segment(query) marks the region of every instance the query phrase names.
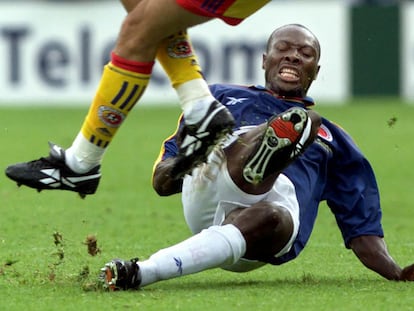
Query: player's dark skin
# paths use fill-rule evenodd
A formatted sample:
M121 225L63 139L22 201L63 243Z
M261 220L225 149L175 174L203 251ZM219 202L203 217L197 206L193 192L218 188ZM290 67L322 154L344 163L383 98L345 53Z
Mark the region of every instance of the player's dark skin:
M319 70L320 47L318 41L313 34L302 27L294 25L288 25L273 33L266 52L263 56L263 68L265 72L266 87L279 96L289 96L304 97ZM225 224L232 224L240 230L246 241L246 252L243 258L259 260L266 262L283 248L292 234L293 226L291 217L284 209L267 202L259 202L248 208L241 208L233 211L225 218ZM362 263L368 268L389 280L414 281L414 264L402 269L394 260L389 253L384 239L378 236L367 236L354 237L350 243L350 247ZM262 124L245 134L224 150L226 157L232 160L227 162L228 171L236 185L245 192L253 194L259 194L267 192L273 185L280 172L276 171L266 177L261 183L251 184L245 181L242 172L246 160L255 149L258 141L263 134L266 124ZM181 191L182 181L172 179L169 175L174 159L170 158L157 164L154 172L153 187L160 196L170 195ZM309 116L312 120L312 138L316 136L320 120L317 114L309 110ZM283 68L288 68L295 71L297 75L283 74Z

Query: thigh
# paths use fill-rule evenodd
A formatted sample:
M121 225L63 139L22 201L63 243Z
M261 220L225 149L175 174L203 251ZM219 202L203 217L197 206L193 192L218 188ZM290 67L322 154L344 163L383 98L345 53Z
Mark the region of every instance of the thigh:
M195 234L213 225L213 221L215 216L217 207L220 199L219 187L217 181L220 177L220 172L225 162L225 158L218 153L213 152L209 157L209 161L197 167L193 170L191 175L186 175L183 182L182 191L182 202L185 220L193 234Z
M236 186L230 176L227 170L227 163L226 158L222 150L217 148L210 155L207 162L194 169L191 176L186 176L183 183L182 192L182 200L185 219L192 232L196 233L214 224L220 224L231 210L240 206L249 206L262 200L267 194L257 195L253 195L245 193Z
M294 186L288 178L282 174L277 179L272 189L260 202L236 209L226 209L223 225L230 223L238 227L246 240L247 249L245 258L259 260L263 260L267 262L272 262L272 258L281 256L289 252L298 234L300 225L299 216L299 203L297 199Z
M156 52L161 41L167 37L181 31L186 31L189 27L203 23L212 18L194 14L177 4L175 0L139 0L134 7L134 2L130 1L123 2L123 5L130 11L123 22L115 48L115 53L125 58L136 61L143 62L151 61L155 59Z

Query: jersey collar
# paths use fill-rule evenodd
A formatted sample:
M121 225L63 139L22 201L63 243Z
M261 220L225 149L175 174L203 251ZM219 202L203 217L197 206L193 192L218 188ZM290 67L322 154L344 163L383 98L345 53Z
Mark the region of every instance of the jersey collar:
M276 94L270 90L260 85L251 85L250 88L265 92L279 99L281 99L285 101L298 103L302 104L306 107L309 107L315 105L315 103L313 99L311 97L307 96L303 98L298 97L294 97L280 96Z

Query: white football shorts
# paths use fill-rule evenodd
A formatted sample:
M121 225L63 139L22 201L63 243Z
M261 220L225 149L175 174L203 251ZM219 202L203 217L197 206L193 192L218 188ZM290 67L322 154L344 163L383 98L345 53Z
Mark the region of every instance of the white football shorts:
M285 175L281 174L276 181L274 187L267 193L259 195L254 195L246 193L239 189L234 183L229 175L227 168L226 159L221 148L216 148L210 155L207 163L201 165L193 170L192 176L186 175L183 182L182 201L185 219L189 227L193 234L197 234L202 230L214 225L220 225L228 214L236 208L243 207L248 208L253 204L262 201L272 202L288 211L292 217L294 229L291 237L289 241L286 245L275 257L279 257L289 251L297 235L299 227L299 205L296 196L294 185ZM265 263L241 259L240 262L228 267L222 267L225 269L237 272L243 272L258 268Z

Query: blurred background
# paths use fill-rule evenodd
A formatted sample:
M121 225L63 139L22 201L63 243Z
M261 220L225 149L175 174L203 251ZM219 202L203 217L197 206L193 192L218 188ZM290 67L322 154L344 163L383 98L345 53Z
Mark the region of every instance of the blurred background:
M209 83L263 84L263 73L261 69L262 55L265 43L272 30L286 23L300 23L311 29L320 40L322 49L321 70L318 79L313 85L309 94L319 102L333 105L347 102L357 97L390 97L414 104L414 1L378 0L275 0L237 27L231 27L220 21L214 21L191 29L192 40ZM119 1L89 0L0 0L0 106L52 105L57 106L88 106L98 84L103 66L107 61L126 13ZM176 104L177 98L162 70L156 65L150 86L141 103L146 104Z

